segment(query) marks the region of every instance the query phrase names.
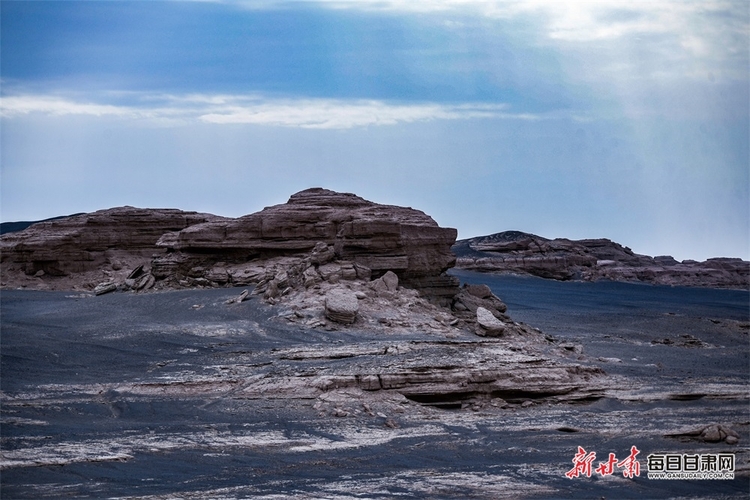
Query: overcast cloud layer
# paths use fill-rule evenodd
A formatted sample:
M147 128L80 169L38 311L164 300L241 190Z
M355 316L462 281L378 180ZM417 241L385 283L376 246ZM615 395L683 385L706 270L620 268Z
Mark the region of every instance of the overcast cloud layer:
M464 0L420 1L264 1L227 2L2 2L1 209L2 221L29 220L120 205L174 207L236 217L286 200L293 192L316 185L356 193L373 201L414 206L432 215L441 225L457 227L461 238L516 228L548 237L607 237L648 255L671 254L679 259L730 256L750 258L749 80L750 8L746 1L563 2L532 0L523 2Z

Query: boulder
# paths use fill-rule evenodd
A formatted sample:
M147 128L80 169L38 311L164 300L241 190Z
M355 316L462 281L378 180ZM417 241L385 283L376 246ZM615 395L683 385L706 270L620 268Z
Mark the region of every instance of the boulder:
M308 288L320 283L322 279L320 275L316 269L312 265L303 271L303 282L305 287Z
M341 266L337 263L330 263L319 266L318 271L322 279L331 283L337 283L342 277L342 271Z
M389 270L379 279L383 281L388 291L396 291L398 287L399 280L396 274Z
M497 297L492 293L484 299L471 294L465 288L455 295L453 307L459 310L469 311L475 314L479 307L489 310L495 315L501 315L507 311L507 306Z
M335 257L335 253L333 248L324 242L317 242L315 246L310 254L309 258L311 263L320 265L325 264L332 261Z
M341 274L341 279L346 280L352 281L357 279L357 270L355 266L352 262L346 261L339 262Z
M353 323L356 319L359 308L358 300L354 292L346 289L334 288L326 293L325 298L325 316L330 320L338 323L347 324Z
M101 283L94 288L94 294L98 296L98 295L102 295L117 290L117 285L113 281L109 281Z
M491 336L497 336L501 334L505 331L506 327L505 323L496 318L490 311L482 307L477 307L476 316L477 323L481 329L480 331L486 335Z
M389 271L381 277L370 282L370 287L379 294L382 294L390 292L395 292L398 288L398 278L396 274L391 271Z
M479 298L484 299L494 295L488 285L484 284L465 284L463 288L471 295Z

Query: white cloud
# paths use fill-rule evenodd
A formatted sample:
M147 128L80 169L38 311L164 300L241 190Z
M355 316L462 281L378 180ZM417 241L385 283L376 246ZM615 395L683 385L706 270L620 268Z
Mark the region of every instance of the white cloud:
M7 96L0 99L0 114L5 118L12 118L35 113L51 116L78 115L144 120L160 125L176 125L202 122L216 124L254 124L274 126L328 129L342 129L436 120L460 120L490 118L529 120L540 119L536 115L525 113L510 113L506 104L464 103L460 104L418 103L403 104L372 100L302 99L267 99L257 96L192 94L183 96L165 95L139 95L136 104L118 105L83 102L67 97L43 95L27 95Z
M367 126L389 125L419 121L492 118L534 119L533 115L508 113L504 111L506 105L478 104L448 105L431 103L423 104L388 104L380 101L368 100L345 101L343 100L311 100L282 101L240 105L228 105L200 116L200 120L211 123L241 123L264 124L307 128L338 129Z
M107 116L136 117L137 113L133 110L113 105L77 102L53 96L20 95L22 96L5 96L0 99L0 112L3 117L11 117L33 113L41 113L49 115L74 115Z

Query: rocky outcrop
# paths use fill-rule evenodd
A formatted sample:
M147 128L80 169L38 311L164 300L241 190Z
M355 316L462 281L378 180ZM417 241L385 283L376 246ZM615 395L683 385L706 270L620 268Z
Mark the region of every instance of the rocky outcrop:
M508 231L500 233L458 241L452 248L457 257L456 267L484 272L527 274L555 280L584 280L588 281L605 280L651 283L655 284L746 289L750 287L750 262L731 258L716 258L701 262L687 260L679 262L670 256L651 257L634 253L631 249L606 239L571 240L560 238L552 240L519 231Z
M307 326L332 328L354 324L388 328L425 328L450 334L457 328L473 329L480 335L498 335L505 332L527 335L530 331L515 325L505 313L506 305L485 286L470 285L459 290L458 279L445 273L456 261L450 249L457 235L456 229L442 228L429 216L415 209L373 203L355 195L314 188L292 195L289 201L237 219L173 210L152 210L123 207L33 225L22 231L2 236L3 260L3 286L56 289L82 289L99 295L119 290L139 291L193 287L254 286L252 294L273 305L282 303L295 309L286 317L295 323L303 319ZM483 326L476 326L481 316Z
M729 425L713 424L709 425L686 429L665 434L665 437L684 438L693 439L711 443L724 441L728 444L733 445L737 443L740 437L738 433L733 430Z
M36 276L49 288L70 288L75 285L93 287L103 278L124 279L132 269L149 261L155 252L166 252L156 247L156 242L167 232L179 231L195 224L224 219L214 215L170 209L143 209L131 207L121 207L37 223L21 231L4 234L0 239L0 257L4 281L11 281L18 275ZM72 279L54 279L68 276Z
M457 280L443 273L455 264L455 256L449 251L457 235L456 229L441 228L431 217L416 209L376 204L350 193L339 193L319 188L313 188L292 195L287 203L266 208L260 212L235 219L215 221L194 225L180 231L165 234L156 245L169 251L166 255L156 258L152 264L154 275L161 279L199 274L196 269L206 270L216 267L219 262L234 264L283 256L313 253L317 245L326 249L324 254L310 255L310 263L317 266L334 258L370 270L374 278L392 270L408 286L429 289L429 295L451 297L456 291Z
M422 289L429 295L449 301L457 290L458 280L444 273L456 260L450 249L456 238L457 230L441 227L423 212L410 208L376 204L352 194L313 188L292 195L287 203L266 208L260 212L234 219L177 210L122 207L34 224L23 230L3 235L1 241L4 286L18 285L17 274L38 278L24 284L32 288L90 288L112 279L124 285L130 271L142 265L157 280L156 287L246 285L266 280L264 263L273 258L305 255L314 269L307 277L312 281L337 276L343 279L379 277L391 270L404 285ZM79 279L53 280L63 275Z

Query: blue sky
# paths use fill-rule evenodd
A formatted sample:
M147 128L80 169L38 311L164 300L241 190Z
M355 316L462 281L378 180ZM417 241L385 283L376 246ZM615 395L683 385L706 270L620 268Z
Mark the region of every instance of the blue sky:
M648 255L672 254L679 259L731 256L750 258L749 81L750 7L746 1L635 1L559 2L550 0L318 1L1 2L1 216L3 221L36 219L115 206L172 207L238 217L287 200L290 194L314 185L354 193L377 202L413 206L433 216L443 226L457 227L460 238L514 229L549 237L610 238Z

